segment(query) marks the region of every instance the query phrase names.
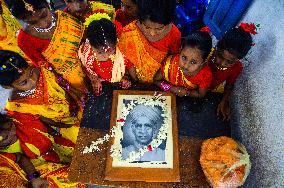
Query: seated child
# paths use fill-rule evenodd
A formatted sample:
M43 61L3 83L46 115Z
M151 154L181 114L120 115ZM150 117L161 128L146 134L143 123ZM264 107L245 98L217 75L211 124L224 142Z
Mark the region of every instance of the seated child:
M62 77L58 77L51 71L47 68L43 66L41 68L37 68L27 63L23 57L16 53L11 51L1 50L0 53L0 85L5 88L11 88L12 90L11 95L8 102L7 101L6 109L12 116L18 113L29 116L32 118L40 118L41 121L49 125L60 128L60 132L67 138L72 140L75 144L79 128L78 125L79 125L82 113L82 107L79 106L78 100L73 99L70 94L75 97L76 89L72 88ZM65 87L65 90L59 85L60 84Z
M155 75L154 79L154 83L158 85L161 89L165 91L169 91L181 97L188 96L196 98L200 98L204 97L211 83L212 79L212 74L206 60L212 46L212 40L210 36L207 32L196 31L189 35L182 44L182 48L180 54L174 55L168 57L165 63L161 68Z
M85 43L83 43L79 51L79 58L81 59L82 63L86 70L87 74L91 81L93 88L94 92L97 96L101 94L102 90L102 81L112 82L110 83L120 82L123 89L128 89L131 85L130 81L125 75L128 71L132 79L136 80L136 75L134 66L129 62L121 52L117 46L117 36L116 27L109 19L103 18L101 19L92 21L88 27L87 32L87 39Z
M31 183L33 188L37 188L46 187L48 184L48 182L42 178L40 176L39 172L37 172L33 164L30 160L25 154L21 153L20 146L18 146L19 150L19 151L12 152L9 150L14 149L15 149L18 142L17 136L16 133L16 128L12 120L11 120L6 116L2 114L0 114L0 154L1 154L6 157L15 162L22 168L27 175L27 180ZM0 169L3 170L5 169Z
M33 188L42 188L48 185L52 187L82 187L82 185L75 183L70 183L67 178L68 172L68 164L71 160L75 144L68 140L58 135L53 135L54 131L48 129L46 125L42 123L39 119L33 119L27 115L20 120L17 118L10 119L7 115L0 114L0 171L1 175L0 182L0 187L22 187L26 187L28 180Z
M234 28L227 31L221 40L217 44L217 48L213 49L211 57L209 59L209 65L212 71L213 77L212 83L210 86L211 91L224 92L223 98L219 104L217 110L217 114L223 117L223 120L230 120L230 108L229 103L231 94L235 83L243 68L242 64L239 60L245 57L248 52L251 48L252 44L252 37L250 33L254 34L257 33L253 30L249 30L245 27L237 27L239 28ZM242 24L243 26L247 24Z
M138 9L137 0L122 0L121 3L121 9L118 9L116 12L116 20L121 23L123 27L127 25L138 18L137 13L138 15Z

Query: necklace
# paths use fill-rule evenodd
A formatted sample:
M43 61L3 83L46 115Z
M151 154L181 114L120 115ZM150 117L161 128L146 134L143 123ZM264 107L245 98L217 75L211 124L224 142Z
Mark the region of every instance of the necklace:
M37 32L42 33L46 33L51 31L52 29L56 24L56 20L54 16L52 14L52 18L51 25L49 28L41 28L33 27Z
M226 67L224 68L217 65L215 61L216 58L215 55L213 59L212 57L212 62L218 70L222 70L223 71L229 69Z
M21 92L18 92L16 93L22 97L25 97L30 95L34 93L36 90L36 88L33 89Z

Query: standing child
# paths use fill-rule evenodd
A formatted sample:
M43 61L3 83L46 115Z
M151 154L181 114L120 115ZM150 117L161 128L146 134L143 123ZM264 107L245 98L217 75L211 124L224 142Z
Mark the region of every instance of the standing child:
M79 56L86 70L87 74L91 81L95 95L100 95L102 91L102 82L105 81L113 83L120 82L123 89L129 88L131 84L130 80L124 75L128 71L132 79L136 80L136 75L134 67L125 57L117 46L117 33L115 24L113 24L107 14L100 14L99 12L98 17L102 16L103 18L96 20L92 21L88 27L87 32L87 38L86 42L82 45L79 52Z
M242 64L239 60L245 57L248 52L251 48L252 44L252 38L251 34L256 34L255 29L255 25L251 24L242 23L240 27L231 29L227 31L223 38L217 43L217 47L212 49L212 54L209 60L209 65L212 71L213 75L213 80L210 89L213 91L224 92L223 98L219 104L217 110L217 114L223 117L223 120L229 120L231 115L229 103L233 88L235 83L243 68ZM252 27L246 27L248 26L254 26Z
M135 67L139 81L145 83L153 83L153 78L155 74L161 66L163 61L167 56L169 54L173 54L178 53L180 46L181 34L177 27L172 23L175 11L176 0L143 0L137 1L138 7L138 20L132 22L122 29L123 31L119 40L119 47L120 49Z
M138 15L138 9L137 0L122 0L121 3L121 9L118 9L116 12L116 20L121 23L123 27L127 25L132 22L138 18L137 13Z
M205 32L198 31L191 34L187 37L182 45L182 48L180 54L174 55L168 57L165 63L161 68L156 74L154 78L155 83L164 91L169 91L179 96L188 96L196 98L200 98L204 97L211 83L212 79L212 74L206 60L209 54L212 47L212 40L209 34Z

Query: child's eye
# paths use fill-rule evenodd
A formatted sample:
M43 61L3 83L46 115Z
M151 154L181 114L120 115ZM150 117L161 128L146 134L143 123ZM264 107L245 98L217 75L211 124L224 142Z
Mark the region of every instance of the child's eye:
M198 62L194 61L190 61L190 64L196 64Z
M187 60L187 57L186 56L182 56L182 60L185 61Z

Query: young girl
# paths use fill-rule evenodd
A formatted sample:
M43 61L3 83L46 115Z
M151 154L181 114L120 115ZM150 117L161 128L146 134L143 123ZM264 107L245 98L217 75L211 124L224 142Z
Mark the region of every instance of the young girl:
M137 76L140 82L153 83L153 78L155 74L160 67L165 57L169 54L173 54L178 53L180 46L181 34L177 27L172 22L174 16L176 0L144 0L142 1L137 1L138 7L138 20L131 23L124 28L121 36L119 39L119 48L136 68Z
M243 68L242 64L239 60L245 57L248 52L251 48L252 44L252 38L251 34L256 34L255 27L246 27L252 25L250 24L242 23L240 27L230 29L218 43L216 48L212 49L212 54L209 59L209 65L212 71L213 75L213 81L209 88L213 91L224 92L223 98L218 106L217 110L217 114L223 117L223 120L229 120L231 115L229 103L231 94L235 83Z
M118 9L116 12L116 20L121 23L123 27L127 25L138 18L137 16L138 12L138 9L137 0L122 0L121 3L121 9Z
M131 86L131 82L125 75L126 72L129 72L130 76L136 81L136 75L135 70L133 66L125 57L117 46L117 36L116 27L105 14L104 16L107 17L101 19L92 21L88 27L87 32L87 38L86 42L82 45L79 52L79 56L82 62L86 69L87 74L91 81L94 91L95 95L100 95L102 91L102 81L112 82L110 83L120 82L123 89L127 89Z
M75 144L68 140L58 135L50 135L45 125L38 119L31 119L26 115L27 119L24 119L25 122L20 122L16 119L11 119L6 115L0 114L0 161L1 174L0 187L26 187L25 185L29 183L31 184L33 188L42 188L47 187L48 183L52 187L62 187L61 184L75 187L79 187L79 184L70 183L67 179L68 165L57 164L60 163L70 163L74 147ZM60 177L59 181L52 181L58 178L56 176ZM11 179L9 178L11 173Z
M205 32L198 31L189 35L186 39L182 45L182 48L180 54L169 56L166 61L164 66L157 72L154 78L155 83L164 91L169 91L179 96L188 96L198 98L204 97L211 83L212 79L212 74L206 60L212 46L212 40L209 34Z
M0 85L5 88L11 88L12 90L11 95L8 102L7 101L6 109L10 115L20 121L27 119L26 115L31 118L39 119L49 125L60 128L60 132L67 138L72 140L75 144L79 128L78 125L79 125L82 113L82 106L79 106L79 97L77 97L75 93L79 93L61 77L56 75L46 67L37 68L28 64L19 54L10 51L0 50ZM61 86L65 87L65 91L62 87ZM28 127L29 122L26 122Z

